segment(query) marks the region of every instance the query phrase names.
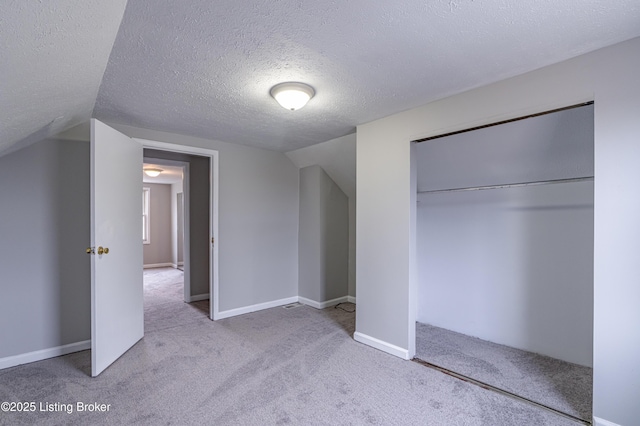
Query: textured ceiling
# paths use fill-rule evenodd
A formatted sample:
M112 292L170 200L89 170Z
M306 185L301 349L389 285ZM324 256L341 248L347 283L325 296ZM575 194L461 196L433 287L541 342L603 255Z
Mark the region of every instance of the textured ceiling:
M0 10L0 156L90 119L105 69L126 5L126 0L57 0L53 1L3 1Z
M354 132L355 126L450 95L522 73L640 35L640 2L636 0L518 0L408 0L391 2L259 0L142 0L128 1L112 50L110 49L124 2L112 2L58 0L54 2L11 2L0 16L2 44L0 118L1 144L12 145L44 129L61 116L64 128L93 116L104 121L284 151L300 148ZM294 112L284 110L269 97L269 89L276 83L290 80L307 82L315 87L317 94L304 109Z

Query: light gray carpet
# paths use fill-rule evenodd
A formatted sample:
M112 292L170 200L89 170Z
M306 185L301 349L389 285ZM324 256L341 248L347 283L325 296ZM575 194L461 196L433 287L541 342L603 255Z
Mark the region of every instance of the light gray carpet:
M157 268L145 269L143 274L144 288L144 301L145 307L177 302L183 300L183 280L184 275L183 271L169 267Z
M556 409L591 422L592 410L592 369L552 358L490 342L426 324L417 323L416 357L428 362Z
M207 320L209 313L209 300L201 301L188 304L184 303L183 286L183 271L172 268L155 268L144 270L144 316L145 322L144 327L145 333L173 327L186 325L193 322Z
M182 306L171 312L191 312L177 317L182 325L169 326L170 315L162 319L164 325L153 330L147 330L144 338L97 378L90 378L90 352L86 351L0 371L0 401L30 401L55 403L98 402L112 405L108 413L72 412L0 413L0 424L76 425L95 424L187 425L192 424L227 425L489 425L575 425L575 423L546 411L461 381L413 362L405 361L353 341L355 314L332 308L320 310L305 306L289 309L279 307L213 322L192 306L179 302Z

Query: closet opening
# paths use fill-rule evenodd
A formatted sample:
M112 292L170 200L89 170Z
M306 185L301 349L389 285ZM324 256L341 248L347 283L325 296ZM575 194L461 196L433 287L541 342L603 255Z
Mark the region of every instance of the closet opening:
M417 187L416 241L418 286L417 293L416 358L423 363L544 406L570 417L590 422L592 413L593 297L593 226L594 146L593 102L528 116L416 141Z

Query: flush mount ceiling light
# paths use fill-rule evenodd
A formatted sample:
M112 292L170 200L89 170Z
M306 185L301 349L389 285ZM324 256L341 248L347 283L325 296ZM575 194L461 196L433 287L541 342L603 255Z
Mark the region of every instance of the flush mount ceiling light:
M162 169L156 168L144 168L143 170L146 175L150 177L156 177L160 175L163 171Z
M315 95L314 89L310 86L306 84L297 82L285 82L273 86L270 92L271 96L284 108L290 110L297 110L305 106L310 99Z

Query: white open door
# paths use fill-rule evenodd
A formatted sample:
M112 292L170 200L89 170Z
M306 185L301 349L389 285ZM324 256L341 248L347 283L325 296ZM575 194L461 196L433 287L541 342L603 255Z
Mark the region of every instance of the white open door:
M92 376L97 376L143 337L143 281L142 210L142 148L141 144L92 118L91 123L91 244L93 251L91 258L92 333L91 338Z

